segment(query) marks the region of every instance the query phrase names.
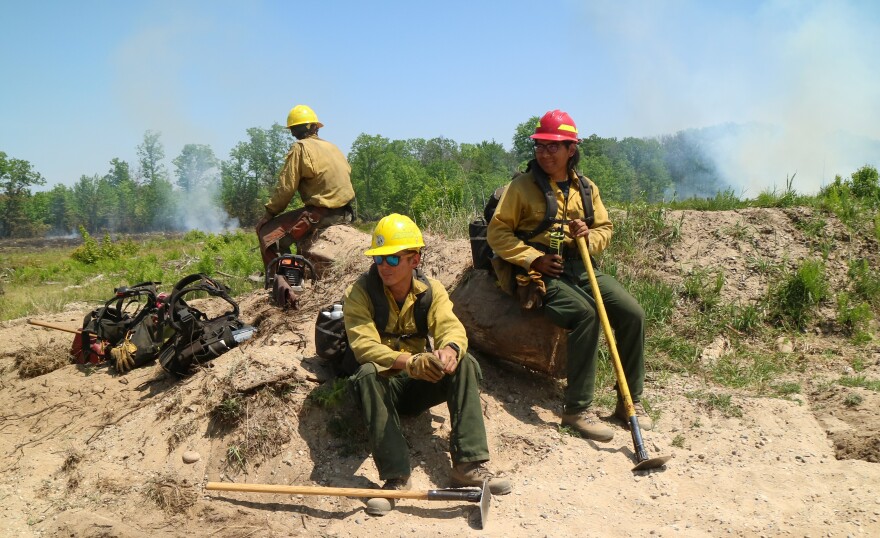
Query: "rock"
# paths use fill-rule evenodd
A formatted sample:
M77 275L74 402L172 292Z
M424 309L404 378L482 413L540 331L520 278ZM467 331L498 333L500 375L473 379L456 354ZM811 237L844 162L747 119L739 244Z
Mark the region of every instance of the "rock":
M188 464L192 464L200 460L201 457L199 453L194 451L187 451L182 454L182 459L184 463Z
M794 352L794 347L792 342L789 338L784 336L781 336L776 339L776 348L778 352L788 354Z
M718 335L709 346L703 349L699 360L704 364L709 366L713 365L716 361L730 352L731 347L729 339L723 335Z
M566 374L566 347L567 337L566 332L550 323L540 312L521 311L517 300L498 289L492 276L485 270L472 270L466 273L450 295L455 313L467 330L470 346L484 353L505 361L512 362L557 378L564 378Z

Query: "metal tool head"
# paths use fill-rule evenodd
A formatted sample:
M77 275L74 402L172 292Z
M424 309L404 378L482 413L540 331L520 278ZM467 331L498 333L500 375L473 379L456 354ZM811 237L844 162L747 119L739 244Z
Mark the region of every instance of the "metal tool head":
M480 503L480 519L481 529L485 529L488 522L491 499L492 495L488 484L488 480L484 480L482 488Z
M664 466L673 456L660 456L640 461L637 465L632 468L633 471L640 470L645 470L657 468Z

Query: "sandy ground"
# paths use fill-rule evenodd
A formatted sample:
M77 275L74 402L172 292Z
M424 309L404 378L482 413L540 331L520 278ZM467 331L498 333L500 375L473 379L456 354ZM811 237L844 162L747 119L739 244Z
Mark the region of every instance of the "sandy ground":
M324 238L329 250L347 251L332 276L310 289L300 310L283 312L268 305L264 292L255 292L239 299L244 319L260 327L255 339L213 361L211 366L182 381L168 377L157 367L141 368L121 377L106 367L64 366L34 377L22 377L32 357L65 357L71 336L16 320L0 323L0 338L6 345L0 360L0 533L4 536L215 536L504 536L879 536L880 528L880 394L833 383L843 375L852 375L855 358L864 368L857 374L880 380L880 345L853 346L844 338L817 328L793 339L792 360L804 366L790 375L803 389L785 398L758 397L711 385L705 379L664 373L649 367L646 395L659 417L654 431L643 432L649 454L673 456L665 469L634 473L631 435L617 422L614 441L599 445L558 431L561 383L481 356L484 377L482 397L494 470L509 477L515 488L510 495L493 498L484 530L475 503L407 500L385 518L366 516L362 498L209 492L202 487L209 481L371 488L379 483L356 411L347 400L329 408L318 404L333 380L312 346L315 317L367 263L360 255L367 237L342 233ZM653 271L674 285L694 267L711 267L726 273L725 300L750 301L767 291L765 277L749 269L751 260L764 259L793 264L813 249L794 224L803 214L774 210L747 210L705 214L685 212L667 215L681 225L683 241L668 251L658 251ZM447 487L449 414L439 406L419 417L404 419L417 489ZM451 287L471 260L467 242L429 238L428 272ZM850 238L829 256L829 281L842 282L847 258L877 251L877 244ZM731 393L731 414L704 405L694 393ZM43 320L76 328L86 311L81 306ZM757 352L776 350L774 339L754 343ZM827 233L842 234L840 225L830 221ZM184 454L199 456L195 463L184 463Z

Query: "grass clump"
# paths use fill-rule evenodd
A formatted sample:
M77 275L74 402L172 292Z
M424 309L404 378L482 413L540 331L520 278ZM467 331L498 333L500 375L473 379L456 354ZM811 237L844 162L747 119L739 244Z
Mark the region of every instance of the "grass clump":
M771 318L787 327L805 330L814 313L815 308L827 297L828 291L824 263L817 260L805 260L796 271L771 288L770 294Z
M845 398L843 403L848 407L855 407L859 405L863 402L863 398L861 395L854 393L849 393Z
M706 393L701 391L695 392L685 393L689 399L694 399L700 402L705 407L719 412L724 416L728 418L736 417L738 418L743 416L743 412L741 407L733 403L731 394Z
M840 385L853 388L856 387L864 388L876 392L880 392L880 381L876 380L870 380L862 375L857 376L846 376L842 377L837 381Z
M338 378L329 383L326 383L318 387L309 394L307 399L322 408L335 408L342 404L348 396L348 388L349 382L347 378Z
M689 299L697 303L701 311L709 311L719 304L721 297L721 291L725 281L723 273L706 268L694 268L684 281L684 295Z

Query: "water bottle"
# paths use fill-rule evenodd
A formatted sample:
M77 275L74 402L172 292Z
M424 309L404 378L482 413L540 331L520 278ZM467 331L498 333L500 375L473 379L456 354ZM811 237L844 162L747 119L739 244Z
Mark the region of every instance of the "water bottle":
M339 303L335 303L330 311L322 311L322 316L334 320L339 319L343 317L343 305Z

